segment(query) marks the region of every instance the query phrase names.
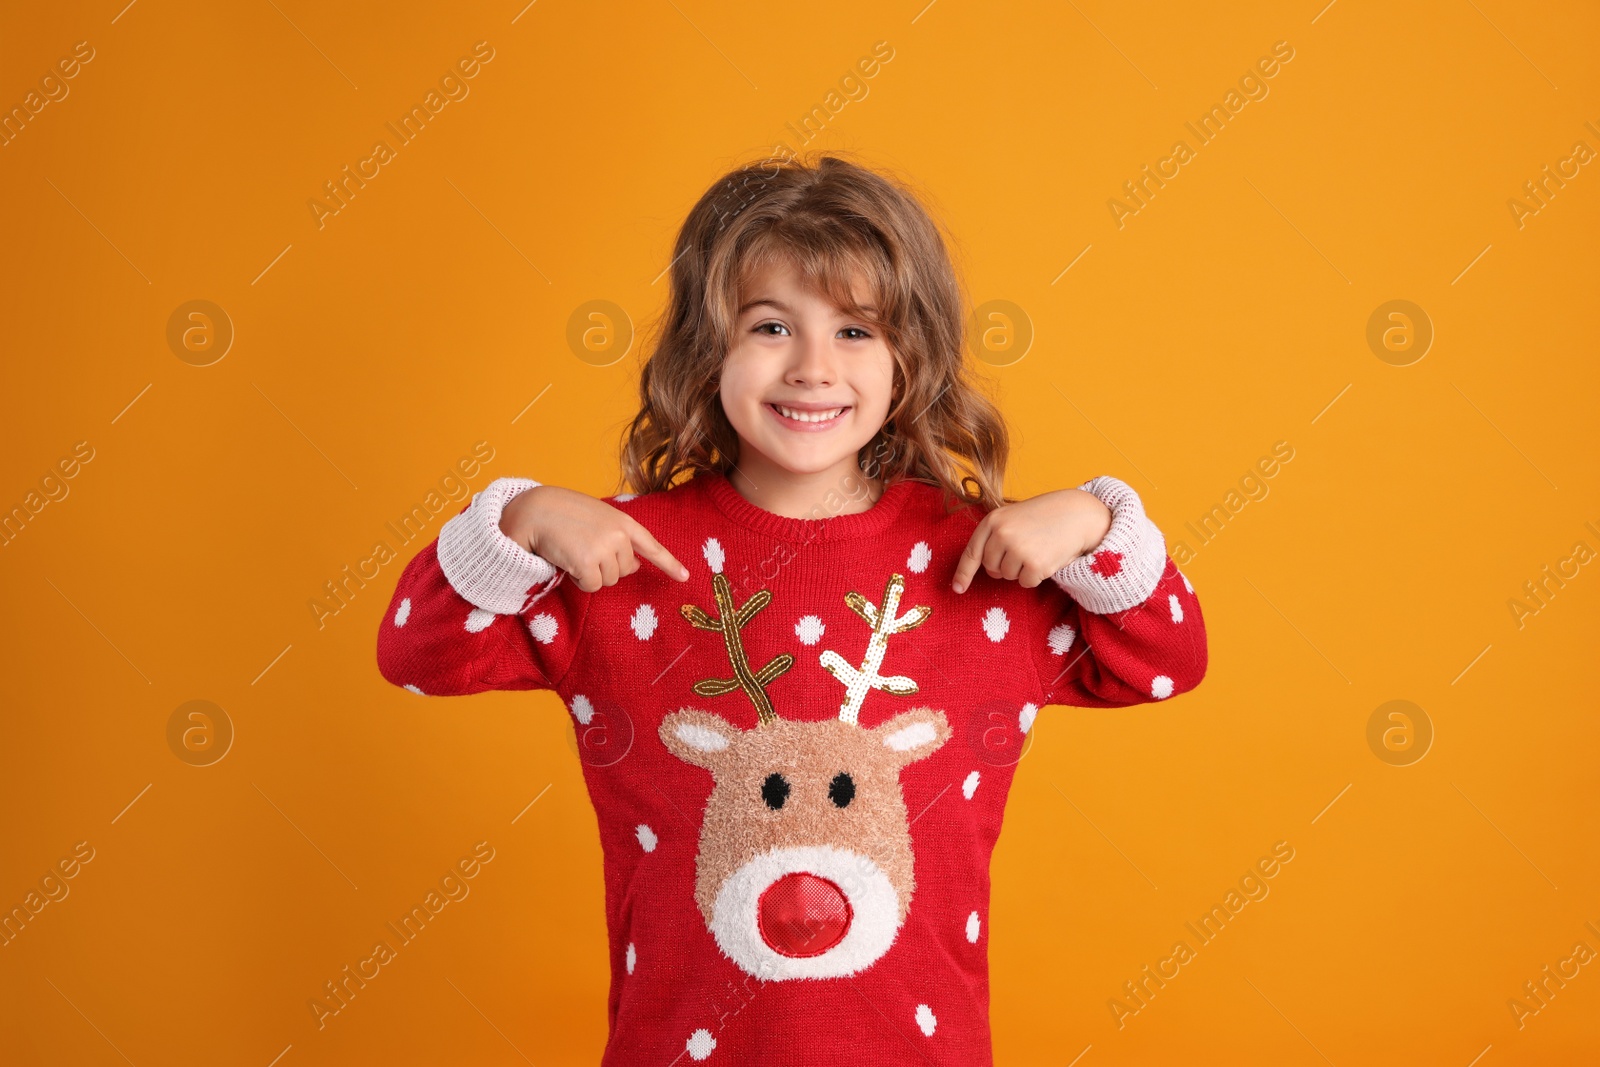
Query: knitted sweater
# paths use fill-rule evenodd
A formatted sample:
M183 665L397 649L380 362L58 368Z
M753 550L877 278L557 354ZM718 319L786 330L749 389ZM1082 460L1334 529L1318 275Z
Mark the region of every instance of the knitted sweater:
M484 488L403 571L376 645L383 677L427 697L498 689L554 689L571 715L603 850L611 969L604 1067L703 1062L736 1066L906 1064L975 1067L992 1064L987 963L989 867L1012 775L1041 706L1116 707L1169 698L1196 686L1206 670L1207 644L1199 604L1133 489L1108 476L1084 484L1114 515L1104 542L1034 589L978 571L964 594L950 590L955 565L980 516L973 507L947 512L941 490L912 480L891 484L869 510L808 520L779 516L746 501L722 474L704 472L665 492L606 498L649 530L691 573L681 584L644 561L634 574L590 594L498 528L504 503L536 482L504 477Z

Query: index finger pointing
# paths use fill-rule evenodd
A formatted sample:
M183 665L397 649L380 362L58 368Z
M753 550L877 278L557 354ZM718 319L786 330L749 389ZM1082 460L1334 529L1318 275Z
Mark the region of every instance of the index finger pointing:
M644 526L630 519L630 539L635 553L649 561L669 576L681 581L686 581L689 576L688 570L663 546L654 537Z
M984 546L988 536L988 525L981 521L974 531L959 559L952 585L953 590L958 593L963 593L982 562Z

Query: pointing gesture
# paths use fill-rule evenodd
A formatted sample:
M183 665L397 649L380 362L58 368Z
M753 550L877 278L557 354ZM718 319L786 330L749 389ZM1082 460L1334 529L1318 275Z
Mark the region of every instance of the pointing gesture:
M581 590L589 593L613 584L638 570L640 556L677 581L686 581L689 571L641 524L619 509L586 494L557 486L539 485L519 493L502 510L499 529L519 545L572 576Z
M1112 513L1095 495L1076 488L1054 491L993 509L979 522L959 560L951 587L956 593L963 593L980 567L992 578L1018 580L1024 588L1033 588L1073 560L1098 546L1110 529Z

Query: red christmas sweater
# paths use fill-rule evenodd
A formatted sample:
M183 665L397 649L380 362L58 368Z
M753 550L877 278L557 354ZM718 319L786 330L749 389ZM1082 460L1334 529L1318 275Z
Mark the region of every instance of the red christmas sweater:
M1012 775L1041 706L1112 707L1166 699L1196 686L1207 668L1207 643L1199 604L1133 489L1108 476L1084 484L1114 515L1104 542L1034 589L978 571L965 594L951 592L952 574L980 516L973 507L947 512L941 489L912 480L891 484L868 511L803 519L778 516L745 500L721 473L704 472L665 492L606 498L649 530L691 573L681 584L650 565L593 594L498 530L504 503L537 482L503 477L483 489L406 567L382 624L376 652L383 677L427 697L502 689L554 689L574 722L603 849L611 970L606 1067L705 1062L733 1066L905 1064L975 1067L992 1064L987 963L989 868Z

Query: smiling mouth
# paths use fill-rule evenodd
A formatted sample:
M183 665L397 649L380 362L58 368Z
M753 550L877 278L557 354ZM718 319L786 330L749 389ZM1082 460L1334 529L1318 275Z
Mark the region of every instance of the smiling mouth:
M809 411L766 402L763 406L774 413L781 421L795 428L820 429L832 426L851 410L851 406L840 406L823 410Z

